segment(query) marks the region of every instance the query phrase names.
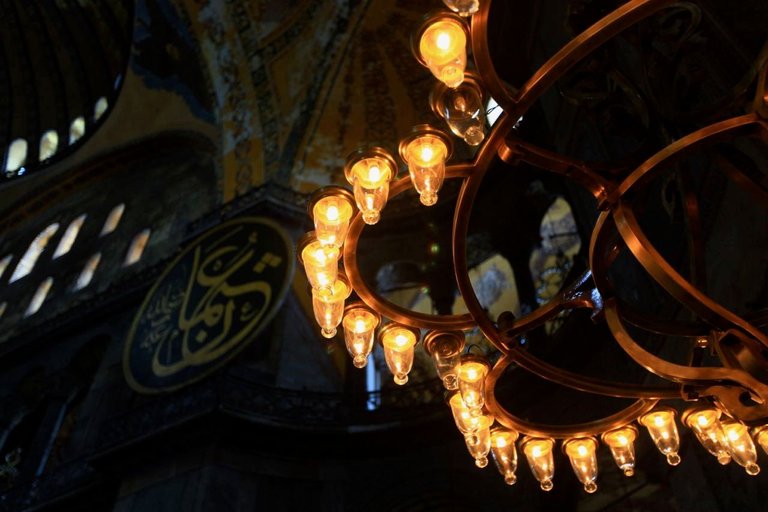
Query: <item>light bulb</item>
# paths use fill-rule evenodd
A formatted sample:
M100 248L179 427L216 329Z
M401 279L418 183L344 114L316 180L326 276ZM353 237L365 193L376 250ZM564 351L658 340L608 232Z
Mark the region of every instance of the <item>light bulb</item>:
M319 198L312 207L312 216L315 228L315 234L318 241L323 245L341 248L344 243L350 220L353 214L353 209L351 201L346 195L336 194L332 194Z
M407 164L411 181L419 194L420 202L426 206L434 205L437 201L437 194L442 185L445 175L445 164L449 151L449 140L445 134L426 125L421 125L414 128L412 135L401 142L400 149L400 155Z
M450 9L458 14L462 16L470 16L476 12L479 8L479 0L443 0L444 4Z
M457 367L460 362L461 351L464 349L464 334L459 331L432 331L425 336L424 343L424 348L434 361L436 370L443 383L444 387L449 390L454 390L458 389Z
M724 433L721 427L719 419L721 415L720 411L711 407L695 407L684 411L682 418L683 423L693 430L698 440L704 448L717 458L718 462L723 465L728 464L731 460L731 456L729 452Z
M446 15L431 21L424 29L419 40L419 54L424 63L436 78L450 87L456 87L462 83L467 60L466 53L467 36L462 21L454 15Z
M637 436L637 430L632 424L603 433L601 439L609 448L616 464L624 473L628 477L634 475L635 459L634 442Z
M358 368L363 368L367 363L367 359L373 348L375 330L379 322L379 318L373 313L360 303L347 306L342 323L344 330L345 343L348 351L352 357L354 366Z
M676 425L674 420L676 412L670 408L660 408L643 415L638 420L641 424L647 428L652 439L659 451L665 455L669 464L674 466L680 463L680 458L678 454L679 446L679 436Z
M761 471L756 462L757 458L756 448L752 439L749 434L748 428L740 422L733 420L728 420L721 423L727 446L734 461L741 465L749 475L756 475Z
M313 289L324 290L331 291L338 274L338 262L340 255L339 251L336 247L322 245L319 241L315 240L305 244L301 252L301 259L309 282Z
M484 403L485 382L485 378L489 370L488 362L484 359L477 356L466 355L461 358L461 362L457 372L459 383L459 389L464 402L470 410L472 415L477 416L481 414Z
M758 442L765 453L768 454L768 425L764 425L759 427L758 427L753 430L753 435L756 441Z
M337 279L334 284L330 289L312 289L313 309L315 318L321 329L322 335L327 338L331 338L335 336L337 331L337 326L341 323L344 311L344 303L351 292L351 287L343 274L339 274Z
M348 158L345 168L345 175L348 181L353 187L353 193L356 204L362 215L364 222L370 225L377 223L380 218L380 213L388 199L390 182L395 176L397 172L396 164L388 152L380 148L371 148L371 149L354 153Z
M462 138L468 145L475 146L484 141L485 135L486 119L482 88L477 74L470 72L466 72L464 82L455 88L448 87L441 83L436 84L430 96L430 104L434 113L444 119L452 132L457 136Z
M456 392L450 396L449 403L457 428L464 434L468 434L474 432L479 427L479 415L473 415L463 400L460 393Z
M464 435L466 445L468 450L475 460L476 466L480 468L486 467L488 463L487 456L491 449L491 443L490 426L492 422L491 418L487 416L479 416L477 419L477 428L472 432Z
M534 477L539 481L541 489L545 491L550 491L553 487L553 480L555 470L553 454L554 440L549 438L525 438L521 444L521 448L526 456L529 465Z
M563 448L569 458L572 468L578 479L584 485L584 490L588 493L594 493L597 489L596 480L598 472L596 455L596 451L598 444L594 438L576 438L565 441Z
M496 428L491 433L491 450L494 461L497 468L504 478L506 485L513 485L516 481L517 459L517 453L515 443L519 435L516 431L511 430L504 428Z
M414 357L414 347L418 340L418 331L395 324L390 324L382 330L381 335L382 344L387 365L394 377L394 382L399 385L403 385L407 383L408 379L408 374L412 368Z

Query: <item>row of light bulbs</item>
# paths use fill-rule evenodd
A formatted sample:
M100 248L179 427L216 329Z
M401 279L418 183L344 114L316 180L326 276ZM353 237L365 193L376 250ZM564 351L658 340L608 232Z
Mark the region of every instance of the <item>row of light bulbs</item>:
M452 395L449 401L456 424L464 436L467 448L478 467L483 468L488 464L488 453L492 455L495 464L507 484L512 485L516 482L517 454L515 443L520 436L517 431L501 426L492 427L493 417L486 415L475 415L464 399L461 391ZM758 475L757 451L747 425L729 418L720 422L721 412L713 407L695 407L685 411L681 419L695 434L701 444L724 465L734 459L750 475ZM676 412L673 408L661 407L641 416L637 422L646 428L659 451L665 455L670 465L678 465L681 460L678 454L680 440L675 420ZM568 456L572 469L588 494L597 491L598 466L596 453L599 443L595 437L568 438L562 442L562 451ZM533 475L545 492L553 489L555 442L554 438L526 436L521 440L520 445ZM635 469L634 442L638 435L638 428L631 423L602 433L600 439L607 445L616 464L627 476L633 476ZM754 429L752 434L764 451L768 454L768 425Z
M312 289L314 314L324 337L335 337L339 325L343 326L346 345L356 367L363 368L374 345L375 330L381 322L380 316L360 302L343 306L353 290L343 273L339 271L339 261L351 218L357 208L366 224L376 224L388 200L390 183L397 176L398 166L394 157L380 146L355 151L348 158L343 172L352 189L352 193L340 187L327 187L314 194L308 207L316 230L305 235L299 243L299 256ZM469 16L478 10L478 0L445 0L445 4L455 13L444 12L434 15L419 29L417 58L440 80L433 92L430 102L435 112L446 121L451 131L471 145L478 145L485 138L485 115L480 84L475 74L465 72L467 59L466 50L468 28L461 16ZM422 204L430 206L437 202L437 195L445 176L445 163L452 153L452 141L446 133L428 125L418 125L399 145L399 155L407 166L410 178ZM420 332L407 326L391 324L381 329L381 339L387 362L398 384L404 384L413 362L413 350Z

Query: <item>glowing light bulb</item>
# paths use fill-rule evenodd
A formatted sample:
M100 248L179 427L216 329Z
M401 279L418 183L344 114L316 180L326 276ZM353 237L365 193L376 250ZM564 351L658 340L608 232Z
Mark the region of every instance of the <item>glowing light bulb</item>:
M624 473L628 477L634 475L635 461L634 442L637 436L637 430L632 424L603 433L601 439L609 448L616 464Z
M400 146L400 155L407 164L411 180L420 197L420 202L428 207L437 203L437 194L442 185L445 175L445 164L449 151L448 140L446 135L425 125L414 128L414 136L404 139Z
M571 439L565 442L563 446L564 451L568 455L572 468L578 479L584 485L584 490L588 493L593 493L597 490L597 486L595 482L598 474L596 451L598 443L595 439L591 438L581 438Z
M301 251L301 259L309 282L313 289L331 291L338 274L338 262L340 255L339 250L334 247L322 245L319 241L315 240L306 244Z
M351 292L351 287L343 274L340 274L334 284L330 289L312 289L313 307L313 311L317 322L320 326L322 335L327 338L331 338L336 335L338 326L341 322L344 310L344 303Z
M658 450L665 455L669 464L674 466L680 463L680 458L678 454L679 446L679 436L674 419L676 413L674 409L668 408L660 408L645 414L638 419L641 424L646 427Z
M719 419L721 415L720 411L711 407L695 407L687 410L683 413L682 419L683 423L693 430L698 440L706 450L716 457L720 464L728 464L731 460L731 456L729 452L725 436L720 424Z
M363 368L367 363L367 359L373 348L375 330L379 322L379 318L366 307L360 303L347 306L342 322L347 350L352 357L354 366L358 368Z
M316 192L319 197L315 199L310 199L311 213L315 228L315 235L321 245L341 248L345 240L351 218L353 214L353 199L349 193L339 187L327 187Z
M387 365L394 377L394 382L399 385L403 385L407 383L408 379L408 374L412 368L414 357L414 347L418 340L418 331L395 324L390 324L382 330L381 335L382 344Z
M755 438L765 453L768 454L768 425L764 425L754 429L753 434Z
M419 54L424 63L436 78L450 87L455 87L462 83L467 60L466 53L466 34L464 26L460 19L449 16L444 16L431 22L423 31L419 43Z
M553 487L552 479L555 471L553 454L554 440L547 438L525 438L521 444L521 448L526 456L530 468L535 478L539 481L541 489L545 491L550 491Z
M489 370L488 362L484 359L476 356L464 356L458 368L459 390L464 401L473 416L477 416L481 414L484 403L485 378Z
M490 426L492 422L491 418L487 416L479 416L477 419L477 428L464 436L466 445L468 450L475 460L476 466L480 468L486 467L488 463L487 456L491 449L491 443Z
M364 221L368 224L376 224L380 218L380 213L386 204L389 193L389 183L395 176L397 172L397 167L391 156L384 150L380 148L373 148L355 153L349 158L345 167L345 175L348 181L353 187L353 193L355 201L362 215Z
M760 468L756 462L757 457L756 448L749 434L748 428L742 423L732 420L728 420L721 423L724 432L727 445L733 460L743 467L748 474L754 476L760 472Z
M515 443L519 434L515 431L503 428L498 428L491 431L491 451L496 467L503 477L506 484L511 485L516 484L517 454Z

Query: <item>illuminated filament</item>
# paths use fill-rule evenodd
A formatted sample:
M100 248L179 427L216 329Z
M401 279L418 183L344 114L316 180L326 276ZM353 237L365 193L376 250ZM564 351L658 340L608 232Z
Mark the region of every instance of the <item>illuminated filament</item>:
M414 187L419 194L421 203L427 206L434 205L437 201L437 194L442 185L445 175L445 164L448 149L445 143L438 137L431 135L418 136L408 144L405 153L405 158L408 165L409 173Z
M502 475L506 484L511 485L515 484L516 480L517 460L517 453L515 443L519 434L513 430L503 429L496 429L491 434L491 448L493 459L498 470Z
M302 251L301 257L308 280L313 289L323 290L331 290L336 280L338 273L338 262L340 255L339 250L334 247L324 246L317 240L306 245Z
M722 423L722 428L724 432L727 445L733 460L743 467L749 475L756 475L761 471L756 462L757 457L756 448L749 434L748 428L743 424L739 422L730 420Z
M467 63L466 50L466 34L460 21L452 18L443 18L433 22L424 30L419 43L419 52L424 62L434 76L449 87L456 87L461 84L464 79L464 71Z
M541 489L545 491L550 491L553 487L553 480L555 470L553 454L554 440L547 438L527 438L522 441L521 447L527 459L529 465L534 477L539 481Z
M395 325L389 325L382 333L381 338L386 362L394 377L394 382L399 385L403 385L407 383L408 379L408 374L412 368L414 357L414 346L418 340L415 332L409 329Z
M377 317L370 311L364 307L360 306L349 309L346 313L342 321L344 330L345 343L348 351L352 357L354 366L358 368L363 368L367 363L367 359L373 348L375 330L379 321Z
M331 195L321 199L313 206L313 218L316 238L323 245L341 248L345 240L346 235L353 212L352 205L348 202L346 198L341 196Z
M464 402L469 409L472 415L479 416L482 412L482 408L484 404L485 378L489 370L488 363L478 358L465 356L465 360L461 362L458 369L459 389Z
M490 426L492 422L491 418L487 416L479 416L477 419L477 429L470 433L464 435L466 445L468 450L474 459L477 467L482 468L486 467L488 463L487 456L491 449L491 443Z
M675 421L675 411L672 409L660 409L647 413L640 417L638 421L647 428L650 435L658 450L665 455L669 464L674 466L680 463L680 458L678 454L679 446L679 436Z
M362 158L353 164L349 175L353 190L356 203L362 214L364 222L370 225L377 223L380 218L380 213L386 204L389 193L389 183L396 173L387 160L381 157Z
M578 438L569 440L564 443L564 451L568 455L572 468L578 479L584 485L584 490L588 493L593 493L597 490L597 486L595 482L598 474L596 451L598 443L594 438Z
M321 328L322 335L326 338L331 338L336 335L338 326L342 320L344 309L344 303L351 292L351 288L345 279L337 279L334 284L330 289L312 289L313 309L316 321Z
M719 420L721 413L719 410L712 408L694 408L687 411L683 414L684 423L693 430L698 440L710 453L716 457L719 463L724 465L729 463L731 459L724 433Z
M623 472L628 477L634 475L635 459L634 442L637 436L637 429L630 425L606 432L602 436L602 440L609 448L616 464Z
M453 394L449 400L449 404L456 424L458 429L465 435L474 432L479 426L479 415L472 415L469 409L462 398L461 394L457 392Z

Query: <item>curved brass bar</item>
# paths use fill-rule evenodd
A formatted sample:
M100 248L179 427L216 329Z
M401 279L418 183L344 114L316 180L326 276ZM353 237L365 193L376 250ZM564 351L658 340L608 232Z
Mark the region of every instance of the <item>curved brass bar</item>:
M610 299L606 301L605 310L607 324L613 335L621 347L639 364L649 371L665 379L683 384L706 386L723 382L733 382L752 392L758 397L768 398L768 385L759 381L743 370L731 368L709 367L691 367L671 363L647 351L638 345L625 329L618 311L615 300Z
M659 284L670 294L710 323L724 330L736 326L768 348L768 336L756 327L710 298L694 286L674 269L653 246L644 234L631 208L623 202L619 202L613 212L617 227L626 244L637 260L653 278Z
M482 3L478 12L473 15L471 30L471 41L474 60L480 75L484 77L483 83L500 106L515 119L519 118L538 98L580 60L619 33L667 6L674 4L674 0L630 0L607 15L570 41L536 71L522 87L519 91L511 91L500 78L494 68L486 35L491 1L487 0Z
M585 162L549 151L525 141L509 133L499 151L500 158L506 162L512 164L523 161L540 169L558 174L572 180L588 189L597 200L601 202L607 198L608 192L613 187L610 182L592 170Z
M474 327L474 322L470 314L458 315L432 315L415 312L396 305L384 299L372 290L361 276L357 262L357 247L361 233L365 225L361 215L358 211L351 220L344 246L343 258L345 272L353 288L361 300L369 307L391 320L409 327L437 330L466 330ZM446 178L463 178L469 175L472 168L472 163L462 163L446 167ZM406 175L393 182L390 188L390 198L412 188L410 176Z
M702 128L674 142L657 153L647 160L628 176L624 180L616 190L615 201L625 195L636 186L640 186L654 175L663 163L670 163L705 145L709 145L724 138L740 135L749 135L751 131L768 130L763 122L754 113L728 119Z
M591 422L567 425L552 425L535 423L520 419L502 407L496 399L495 394L496 383L506 367L513 362L511 355L507 355L498 360L486 379L485 403L488 410L498 422L521 433L532 436L552 437L561 439L575 437L581 437L598 435L608 430L624 425L633 421L643 414L651 410L656 404L658 400L648 399L640 399L628 407L612 415Z

